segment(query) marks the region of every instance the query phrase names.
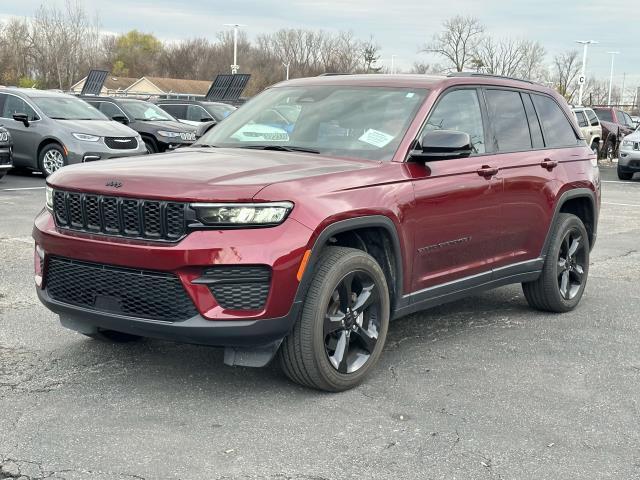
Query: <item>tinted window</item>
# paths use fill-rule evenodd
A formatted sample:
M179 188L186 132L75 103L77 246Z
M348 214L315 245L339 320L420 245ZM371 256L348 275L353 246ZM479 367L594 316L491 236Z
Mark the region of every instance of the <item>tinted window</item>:
M172 116L154 104L144 101L130 100L120 102L121 107L129 117L135 120L146 121L170 121L175 120Z
M102 102L100 106L100 110L110 119L116 116L122 116L127 117L124 113L118 106L111 102Z
M464 132L470 135L472 143L477 153L485 153L485 146L484 131L480 106L476 90L468 89L452 91L446 95L438 103L429 118L425 129L426 131L439 130L454 130Z
M633 126L633 122L631 120L630 116L624 112L622 112L618 111L617 114L620 121L620 123L624 124L630 127Z
M540 148L544 147L544 143L540 123L531 99L529 94L522 93L521 96L524 104L528 119L529 125L529 129L531 134L531 138L532 144L534 148Z
M186 105L162 104L164 105L159 105L162 109L170 114L176 118L181 119L186 119Z
M13 118L14 114L22 113L27 115L29 120L32 121L38 119L38 117L34 110L28 105L25 101L18 97L13 95L6 95L2 111L2 118Z
M598 118L595 113L591 110L585 110L585 112L587 116L591 126L599 126L599 122Z
M610 109L594 109L600 121L613 122L614 122L611 111Z
M587 127L590 125L589 124L585 115L582 111L576 111L575 113L574 111L577 120L580 127Z
M187 105L187 111L186 120L198 122L209 121L213 120L211 115L202 107L198 105Z
M559 106L552 98L539 95L532 95L533 101L544 131L545 141L547 147L560 147L577 145L577 137L569 121Z
M518 151L530 149L532 146L527 117L526 116L523 103L519 92L498 90L486 90L486 97L491 128L495 142L499 151L505 152L512 151Z

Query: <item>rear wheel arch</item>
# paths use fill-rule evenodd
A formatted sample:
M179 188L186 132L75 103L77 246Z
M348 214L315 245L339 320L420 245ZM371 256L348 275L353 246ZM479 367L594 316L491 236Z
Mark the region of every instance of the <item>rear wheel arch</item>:
M588 234L590 248L592 248L597 235L597 215L596 198L595 194L592 190L585 188L576 188L568 191L562 194L557 201L542 252L542 256L545 257L549 248L559 215L563 213L569 213L578 217L584 225Z
M404 265L399 235L395 224L389 217L382 215L373 215L337 221L324 228L318 236L311 250L311 254L298 288L295 301L302 301L313 276L314 267L326 247L333 246L343 246L359 249L371 255L379 263L385 274L390 292L391 307L392 311L397 307L398 301L402 296Z

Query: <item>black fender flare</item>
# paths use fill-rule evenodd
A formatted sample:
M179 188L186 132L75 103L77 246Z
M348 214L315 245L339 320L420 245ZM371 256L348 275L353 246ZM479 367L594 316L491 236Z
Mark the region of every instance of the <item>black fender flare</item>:
M595 192L587 188L576 188L567 191L561 195L556 202L553 215L550 223L541 254L541 258L546 258L551 241L553 232L559 215L563 205L568 201L577 198L586 198L590 199L592 211L594 216L593 221L593 227L592 236L593 240L589 247L592 249L597 235L598 211Z
M395 292L395 302L393 298L391 303L397 306L402 296L404 266L399 237L395 224L389 217L382 215L370 215L337 221L325 227L319 235L314 243L302 278L298 286L294 302L302 302L314 273L314 267L318 260L324 247L332 236L341 233L352 230L364 228L383 228L388 232L391 239L392 247L396 265Z

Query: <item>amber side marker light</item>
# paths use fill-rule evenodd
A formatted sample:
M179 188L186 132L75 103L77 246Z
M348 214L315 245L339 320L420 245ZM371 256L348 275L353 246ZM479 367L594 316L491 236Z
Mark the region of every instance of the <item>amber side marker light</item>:
M307 250L304 255L297 273L297 280L300 282L302 278L308 263L310 257L311 251L312 250Z

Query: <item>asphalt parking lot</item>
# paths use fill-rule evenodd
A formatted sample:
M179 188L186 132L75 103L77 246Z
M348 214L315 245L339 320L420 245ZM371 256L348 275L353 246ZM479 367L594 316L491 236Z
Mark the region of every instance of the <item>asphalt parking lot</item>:
M224 367L221 350L152 340L116 346L94 341L60 327L56 316L39 304L33 288L31 222L44 203L43 178L36 175L8 175L0 184L0 478L113 479L336 479L348 478L505 479L640 478L640 180L619 183L613 169L603 168L603 201L597 245L593 253L589 284L579 309L561 316L530 311L518 286L506 287L406 318L391 325L385 353L371 377L357 389L339 394L317 393L292 384L273 366L262 370Z

